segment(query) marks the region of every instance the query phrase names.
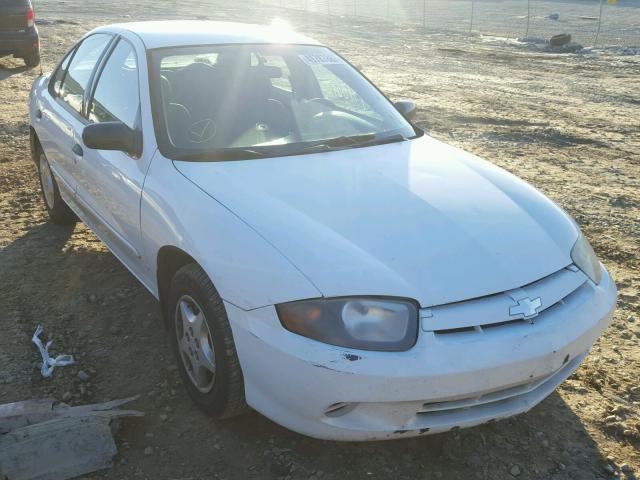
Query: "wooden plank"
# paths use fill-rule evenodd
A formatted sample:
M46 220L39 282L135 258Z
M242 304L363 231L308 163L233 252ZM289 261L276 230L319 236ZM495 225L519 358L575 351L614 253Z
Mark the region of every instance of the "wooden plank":
M110 467L117 450L112 435L112 427L117 424L111 420L124 416L142 416L143 412L132 410L117 410L116 408L138 398L134 397L97 404L71 407L63 403L56 403L54 399L31 400L0 405L0 480L63 480Z
M100 416L107 418L127 416L143 416L142 412L131 410L112 410L136 399L139 397L132 397L98 404L84 405L71 407L63 403L58 403L53 399L37 399L0 405L0 434L6 433L19 428L51 420L55 418L69 417Z
M63 480L110 467L117 449L111 434L109 418L90 416L82 418L60 418L18 429L0 436L0 478L11 480Z
M53 417L53 405L56 400L50 399L37 399L0 405L0 434L6 433L15 429L42 422L49 420Z

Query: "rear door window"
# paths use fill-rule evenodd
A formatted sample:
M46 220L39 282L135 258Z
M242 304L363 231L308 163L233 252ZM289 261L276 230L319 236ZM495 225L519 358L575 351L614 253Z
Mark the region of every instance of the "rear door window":
M88 37L81 43L71 61L59 92L60 98L74 110L82 115L84 95L95 67L113 36L106 34L95 34Z

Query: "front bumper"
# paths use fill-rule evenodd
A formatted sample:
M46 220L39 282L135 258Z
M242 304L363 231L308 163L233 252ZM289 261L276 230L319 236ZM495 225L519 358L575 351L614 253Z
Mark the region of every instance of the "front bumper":
M288 332L281 326L274 308L267 307L246 312L226 303L243 373L248 404L274 421L290 429L313 437L337 440L376 440L407 437L473 426L528 411L556 389L580 364L612 318L616 299L616 286L603 267L603 280L598 286L589 281L572 301L554 306L537 323L517 322L481 332L466 332L447 335L420 331L417 343L410 351L400 353L359 351L330 346Z
M24 31L7 33L8 32L0 32L0 55L7 55L12 54L17 57L23 57L35 52L39 52L39 36L36 28L32 28Z

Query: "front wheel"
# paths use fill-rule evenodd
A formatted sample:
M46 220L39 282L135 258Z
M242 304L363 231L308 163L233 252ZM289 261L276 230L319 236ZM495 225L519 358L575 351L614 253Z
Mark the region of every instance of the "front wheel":
M77 218L65 202L60 195L59 189L44 152L40 151L38 159L38 166L39 178L44 202L50 218L55 223L61 225L71 225L77 223Z
M248 408L245 402L243 377L236 351L232 333L223 303L211 281L203 270L193 262L179 269L172 279L167 304L167 317L172 324L170 329L171 341L183 382L192 400L206 413L215 418L229 418L245 412Z

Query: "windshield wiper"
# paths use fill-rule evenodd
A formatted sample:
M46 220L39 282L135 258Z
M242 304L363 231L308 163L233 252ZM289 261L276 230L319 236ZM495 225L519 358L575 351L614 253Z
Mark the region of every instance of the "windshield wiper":
M402 134L396 134L385 137L378 137L373 134L362 134L364 135L348 136L343 136L321 141L307 146L294 153L309 153L313 151L329 151L344 148L352 148L378 145L403 141L407 139Z
M267 157L267 153L255 149L243 148L226 148L228 149L208 150L189 152L177 155L174 159L180 161L211 161L234 160L253 159Z
M399 142L407 140L405 136L401 134L395 134L385 137L377 138L373 138L369 140L364 140L357 143L356 146L360 147L361 146L370 146L386 144Z
M177 155L174 159L180 161L214 161L239 160L296 155L308 153L338 150L343 149L379 145L407 140L402 134L396 134L385 137L377 137L374 133L350 136L343 136L311 143L292 151L288 149L289 145L256 147L252 148L228 148L188 152Z

